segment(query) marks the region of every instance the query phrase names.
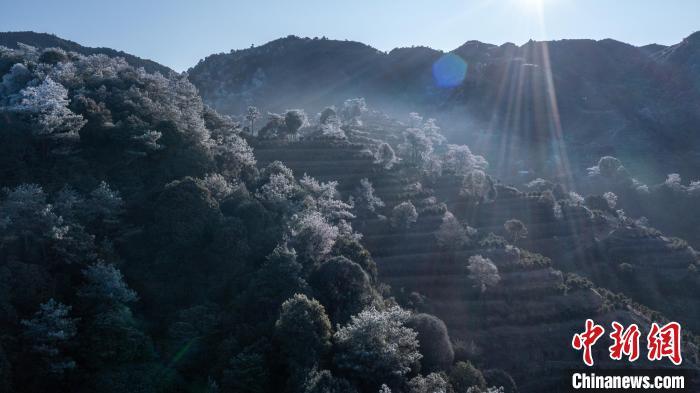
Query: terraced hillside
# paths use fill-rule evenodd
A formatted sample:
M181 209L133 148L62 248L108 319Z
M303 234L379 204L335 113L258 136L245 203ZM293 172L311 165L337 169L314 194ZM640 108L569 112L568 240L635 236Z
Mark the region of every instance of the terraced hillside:
M569 195L561 186L549 182L543 189L524 192L491 179L488 197L476 199L463 196L463 175L445 172L438 176L430 175L405 160L386 170L371 152L382 140L399 149L406 124L375 115L366 117L362 126L344 127L347 138L330 142L312 138L297 140L252 140L257 156L263 163L279 159L299 174L306 173L319 179L339 181L338 189L346 200L357 193L361 178L367 178L386 205L373 216L357 218L353 224L364 234L362 241L378 265L380 280L392 285L391 293L404 306L436 314L447 323L458 356L473 361L482 369L503 368L513 375L523 391L540 391L561 382L547 375L562 375L562 371L580 365L580 355L570 348L571 335L581 329L587 317L608 325L614 320L627 324L636 323L643 329L660 316L653 308L697 331L700 313L695 302L698 277L692 270L699 266L698 254L686 244L666 237L600 202L602 196L577 199ZM483 291L475 287L467 269L469 257L480 255L494 262L500 276L498 284ZM464 227L469 227L467 239L462 245L440 244L439 239L446 212L451 212ZM392 208L407 200L416 207L418 218L408 229L392 225ZM517 218L527 226L527 237L515 240L504 227L504 221ZM688 336L687 359L697 360L697 348L694 336ZM445 146L435 146L435 155L445 151Z

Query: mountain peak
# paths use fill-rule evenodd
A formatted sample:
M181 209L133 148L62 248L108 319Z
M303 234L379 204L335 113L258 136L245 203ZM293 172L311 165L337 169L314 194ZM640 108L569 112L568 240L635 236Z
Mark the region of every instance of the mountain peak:
M687 70L691 75L695 76L697 82L700 86L700 77L697 77L700 66L700 31L697 31L683 39L680 43L670 46L659 52L654 56L657 60L668 63Z
M691 34L683 40L683 42L687 42L695 44L700 44L700 30Z

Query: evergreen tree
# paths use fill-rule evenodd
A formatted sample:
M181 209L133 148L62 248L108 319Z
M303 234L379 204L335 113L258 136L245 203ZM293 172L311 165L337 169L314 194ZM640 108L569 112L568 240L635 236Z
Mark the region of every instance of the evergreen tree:
M282 353L291 367L298 370L303 369L308 369L319 364L322 358L329 351L331 344L331 324L322 305L314 299L310 299L300 293L282 303L280 315L275 325L275 334L280 345Z
M71 308L50 298L48 302L41 304L39 309L30 320L21 320L24 330L24 334L31 346L32 351L41 358L48 372L55 375L63 375L66 371L76 368L76 363L66 352L77 334L76 319L70 317Z

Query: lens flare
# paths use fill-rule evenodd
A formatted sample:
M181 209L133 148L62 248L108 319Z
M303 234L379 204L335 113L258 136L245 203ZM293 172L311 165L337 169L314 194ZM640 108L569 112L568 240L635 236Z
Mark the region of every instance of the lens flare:
M447 53L439 58L433 65L432 70L434 79L437 86L444 88L448 88L457 86L462 83L467 73L468 65L460 56L452 53Z

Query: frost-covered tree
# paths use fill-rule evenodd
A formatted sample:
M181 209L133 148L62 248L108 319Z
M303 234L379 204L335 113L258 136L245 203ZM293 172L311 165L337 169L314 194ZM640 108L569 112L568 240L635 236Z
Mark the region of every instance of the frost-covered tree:
M204 187L208 189L212 196L218 200L221 201L225 199L231 195L235 190L237 185L231 182L222 175L217 173L211 173L206 175L202 180L201 178L201 183Z
M447 393L451 391L447 381L443 375L439 373L431 373L426 376L418 375L410 380L408 383L408 393Z
M160 150L165 147L157 142L163 137L161 132L153 130L146 130L143 134L139 135L132 136L132 140L136 142L138 146L139 145L143 147L145 151L155 151Z
M463 176L468 174L475 170L483 171L488 167L488 163L483 156L473 154L467 145L457 145L451 144L447 146L447 152L445 153L443 169L454 174Z
M300 128L308 124L308 120L306 114L303 109L291 109L286 111L285 116L285 126L286 124L288 134L295 138L297 137Z
M259 185L256 195L260 199L272 201L278 198L273 195L268 195L269 193L278 194L275 190L277 190L284 195L284 199L289 198L299 190L294 177L293 171L280 161L274 161L266 166L261 172L258 183Z
M72 187L65 185L54 198L53 209L56 214L68 220L72 220L75 219L80 210L84 208L85 199Z
M329 223L320 212L314 211L308 211L298 216L291 225L291 243L297 251L303 262L302 263L306 268L322 260L331 250L339 233L339 228Z
M403 229L408 229L412 224L416 222L418 218L418 214L416 209L414 205L409 201L405 201L395 206L392 210L391 219L391 223L393 227Z
M344 102L341 112L344 122L352 126L361 126L362 124L360 118L363 113L367 112L367 106L364 98L352 98L354 99L349 99Z
M591 176L599 175L605 178L612 178L616 176L623 168L622 164L619 159L611 156L605 156L600 158L598 163L595 167L588 168L588 174Z
M31 71L22 63L15 63L6 74L2 77L2 81L0 85L0 93L8 97L19 92L33 77Z
M516 245L517 240L526 237L528 232L525 225L522 221L515 219L508 219L504 224L504 228L511 237L511 241Z
M358 391L346 380L339 377L333 376L329 370L323 370L319 371L315 370L311 370L307 376L301 393L355 393Z
M94 237L86 232L85 228L75 221L78 212L85 213L85 204L81 203L79 208L64 210L67 214L65 218L59 215L51 204L47 203L46 196L39 185L29 184L22 184L13 189L5 189L6 198L0 202L0 235L6 244L14 243L21 252L25 260L40 259L44 262L61 262L65 263L88 262L95 258ZM49 249L55 258L46 260L46 253Z
M474 255L469 258L467 268L469 274L469 278L475 283L475 287L480 289L482 293L489 288L497 285L501 278L497 267L489 258L485 258L480 255Z
M434 182L442 176L443 172L443 164L442 160L434 155L432 155L424 164L424 172L426 176L428 181Z
M85 283L78 291L79 296L101 303L120 303L124 304L133 302L138 299L136 292L129 288L124 281L122 274L114 265L102 262L98 262L89 266L82 271Z
M41 187L31 184L22 184L11 190L5 189L6 198L0 202L0 234L5 244L14 243L24 259L28 261L34 259L38 262L60 262L64 263L89 262L95 258L94 236L88 234L83 226L74 221L74 216L61 217L55 211L53 206L47 203L45 195ZM47 260L46 253L50 250L53 258ZM81 210L85 210L84 206L80 206Z
M338 122L338 116L334 106L330 106L332 107L327 107L321 112L319 120L320 124L325 124L329 122Z
M129 288L118 268L113 265L102 262L97 262L82 270L84 284L79 287L77 293L80 298L84 317L81 323L82 335L81 350L84 354L83 360L93 367L100 368L107 364L114 364L136 362L142 362L153 358L154 354L150 338L140 330L138 321L134 317L128 305L138 300L136 292Z
M307 200L306 207L310 209L315 210L321 213L325 219L332 223L337 223L341 220L350 220L356 217L350 212L352 205L339 199L340 195L337 190L338 181L333 181L322 183L311 177L305 174L299 182L302 187L310 194L311 199Z
M73 113L68 107L70 101L68 97L68 90L60 84L47 77L39 85L26 87L20 93L21 97L19 103L10 108L13 110L30 114L35 120L37 127L33 128L34 135L55 138L70 138L74 139L79 137L78 132L86 122L81 115Z
M76 364L74 360L65 355L65 351L77 334L76 319L69 316L71 308L50 298L48 302L41 304L39 309L30 320L21 320L24 330L24 334L31 344L32 351L39 355L46 364L48 371L53 374L62 375L68 370L75 368Z
M605 212L610 212L614 211L610 207L608 201L604 196L600 195L588 195L585 199L585 206L592 210L597 210Z
M323 306L315 299L310 299L302 294L296 294L282 304L280 314L275 325L275 335L279 343L283 355L291 366L298 369L308 368L317 365L330 348L331 344L331 323L326 314Z
M413 128L417 128L421 126L423 122L423 118L419 113L415 112L410 112L409 115L409 127Z
M603 197L606 201L610 209L614 209L617 205L618 197L615 193L611 192L604 192Z
M309 136L310 139L322 140L327 141L343 141L347 140L347 136L345 132L342 128L340 123L335 117L331 117L323 123L321 123L319 128L316 132Z
M598 163L598 167L601 175L605 177L612 177L616 174L618 170L622 165L620 161L616 157L606 156L600 159Z
M451 212L446 211L442 218L442 222L436 234L436 238L439 246L445 248L458 249L468 242L469 238L468 237L467 231L464 227Z
M687 191L690 195L695 196L700 195L700 182L699 180L695 180L690 182L687 188Z
M255 127L254 129L255 121L259 118L260 114L260 113L257 107L253 106L249 106L247 109L245 116L246 121L249 123L249 132L253 135L255 135Z
M382 311L372 308L366 310L353 317L349 323L339 328L333 337L336 348L334 360L337 367L352 378L368 386L373 386L376 390L381 383L390 383L398 380L410 372L412 368L416 366L422 356L419 351L419 345L416 332L405 325L411 314L397 306Z
M55 48L46 48L41 51L41 54L38 60L41 63L50 64L54 65L68 60L68 56L67 52L60 48L53 47Z
M216 138L211 148L215 159L222 174L229 178L238 178L244 171L251 170L256 166L256 160L252 149L244 138L232 133Z
M496 191L493 182L490 177L481 170L475 169L465 175L462 182L462 186L460 189L460 196L465 197L476 202L476 203L494 200Z
M537 192L551 191L554 187L554 184L551 182L541 178L537 178L525 184L526 187L530 190Z
M427 138L430 139L434 146L436 145L439 146L443 144L447 139L440 133L440 127L436 125L436 121L434 118L430 118L423 123L422 129Z
M474 386L467 388L466 393L505 393L505 392L503 387L497 387L493 386L485 388L479 388L475 386Z
M400 146L400 152L407 162L417 167L422 167L425 162L429 159L433 149L432 141L428 138L426 136L422 130L417 128L408 128L404 133L404 142Z
M667 179L665 180L664 185L672 190L677 191L682 191L683 187L682 186L682 180L680 175L676 173L672 173L667 175Z
M573 191L570 191L568 195L569 200L573 203L579 205L584 203L584 198L579 194Z
M5 236L17 236L27 242L30 237L44 237L50 232L53 227L59 224L59 219L54 213L51 205L47 204L46 200L46 196L42 188L35 184L22 184L13 189L5 189L6 196L0 207L0 228L5 234Z
M273 203L285 203L293 196L297 189L294 179L285 173L272 173L269 177L267 182L261 186L256 194L262 200Z
M119 192L112 189L104 180L90 193L90 197L85 204L85 216L91 221L96 221L104 223L111 223L116 221L118 217L122 214L124 203Z
M287 128L285 122L285 116L279 114L273 113L268 113L268 122L260 129L258 134L260 138L264 139L268 139L281 138L286 136Z
M376 195L372 183L366 178L362 178L359 185L354 194L354 205L359 214L365 217L375 215L377 214L377 209L381 208L385 206L384 202Z
M379 146L376 153L375 158L375 163L380 164L383 168L388 170L392 168L397 161L396 155L392 147L388 143L382 142Z

